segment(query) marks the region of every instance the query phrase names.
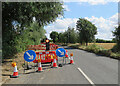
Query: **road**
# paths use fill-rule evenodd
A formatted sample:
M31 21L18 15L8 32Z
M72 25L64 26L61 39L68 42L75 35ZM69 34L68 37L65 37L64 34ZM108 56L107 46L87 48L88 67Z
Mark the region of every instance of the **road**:
M108 58L108 57L101 56L81 50L69 48L65 46L64 48L67 49L69 54L73 51L74 59L75 64L71 65L72 64L68 64L69 63L69 59L67 59L67 64L63 66L64 67L54 68L49 68L51 67L44 64L44 68L43 66L44 71L40 73L34 72L33 72L26 74L20 74L20 76L21 77L8 80L5 84L92 84L90 83L99 84L118 84L118 60Z

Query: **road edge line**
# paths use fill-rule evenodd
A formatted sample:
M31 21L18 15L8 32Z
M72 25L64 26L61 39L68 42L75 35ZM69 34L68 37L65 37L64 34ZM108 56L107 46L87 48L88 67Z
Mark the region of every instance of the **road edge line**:
M83 75L88 81L91 85L92 83L92 86L96 86L92 81L81 69L82 68L77 68Z

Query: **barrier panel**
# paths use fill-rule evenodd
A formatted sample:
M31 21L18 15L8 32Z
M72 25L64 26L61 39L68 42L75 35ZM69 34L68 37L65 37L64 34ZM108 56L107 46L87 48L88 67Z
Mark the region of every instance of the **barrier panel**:
M28 45L27 48L29 50L46 50L46 46L45 43L41 43L41 45ZM56 46L59 46L52 43L50 43L50 50L56 50Z
M36 52L36 59L32 62L37 63L38 63L38 59L41 59L41 63L53 62L53 56L56 56L57 57L55 51L46 51L42 52ZM55 59L57 60L57 58Z

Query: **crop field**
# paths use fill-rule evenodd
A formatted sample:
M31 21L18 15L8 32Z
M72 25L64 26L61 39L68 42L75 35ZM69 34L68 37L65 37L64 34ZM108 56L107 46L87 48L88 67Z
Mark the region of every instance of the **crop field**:
M88 43L88 45L96 44L97 45L104 48L105 49L112 49L113 47L116 43ZM80 46L80 44L78 43L74 44L69 44L70 47L71 45L74 46Z
M112 49L113 47L116 43L95 43L97 45L103 47L105 49ZM94 44L94 43L89 43L88 45Z

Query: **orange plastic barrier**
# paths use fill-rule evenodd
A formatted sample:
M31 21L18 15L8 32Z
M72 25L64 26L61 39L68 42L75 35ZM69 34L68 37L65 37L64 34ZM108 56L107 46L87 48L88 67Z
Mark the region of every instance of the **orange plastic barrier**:
M40 43L43 45L28 45L28 50L46 50L46 46L45 43ZM50 43L50 50L56 50L56 46L59 46L52 43Z
M55 55L57 57L55 51L46 51L42 52L36 52L36 59L32 62L37 63L38 63L38 59L41 59L41 63L53 62L53 56ZM57 58L55 59L57 60Z

